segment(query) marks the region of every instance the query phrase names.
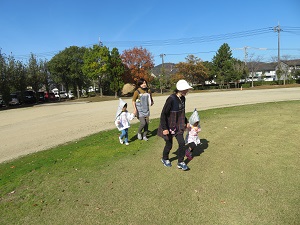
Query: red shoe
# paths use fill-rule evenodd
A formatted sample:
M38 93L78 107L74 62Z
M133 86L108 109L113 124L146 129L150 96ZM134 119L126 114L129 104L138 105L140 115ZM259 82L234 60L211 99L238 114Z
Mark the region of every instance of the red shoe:
M188 148L185 152L185 156L190 160L194 159L193 158L192 153Z

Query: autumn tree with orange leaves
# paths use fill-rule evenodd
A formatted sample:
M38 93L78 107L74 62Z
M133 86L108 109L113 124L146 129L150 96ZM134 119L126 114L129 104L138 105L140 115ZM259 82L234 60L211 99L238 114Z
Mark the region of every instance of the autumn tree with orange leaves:
M208 70L204 65L201 59L198 58L193 55L188 55L186 58L186 62L181 62L176 65L176 67L178 70L177 78L186 80L192 84L194 85L203 83L206 81L204 80L208 78Z
M134 47L133 49L125 50L123 52L121 56L123 63L124 64L126 68L126 72L123 78L124 81L130 83L134 83L136 84L139 79L143 78L148 82L152 81L154 79L151 75L151 70L154 66L154 60L152 55L147 49L140 47L141 48Z

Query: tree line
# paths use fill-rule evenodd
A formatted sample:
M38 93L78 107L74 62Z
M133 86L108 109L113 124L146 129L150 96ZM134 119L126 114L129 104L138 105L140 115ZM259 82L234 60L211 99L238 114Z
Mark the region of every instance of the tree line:
M80 91L90 86L98 86L100 95L112 95L119 96L125 83L131 83L135 84L140 78L144 78L154 87L164 89L170 88L180 79L185 79L193 85L204 84L205 81L214 80L220 83L224 83L241 79L246 77L247 69L243 62L232 57L232 53L228 44L224 43L219 49L211 62L204 62L199 58L192 55L188 55L185 62L181 62L175 65L176 73L168 76L162 65L161 73L157 76L153 76L151 71L154 67L154 57L148 50L142 47L136 47L126 50L125 49L121 55L116 47L111 50L108 47L100 45L95 45L89 48L73 46L66 48L58 53L49 60L37 59L35 55L31 54L29 60L25 63L5 54L0 54L0 93L7 102L11 93L18 91L22 93L29 87L35 91L50 91L55 87L59 88L63 87L65 91L73 90L78 97L80 96Z

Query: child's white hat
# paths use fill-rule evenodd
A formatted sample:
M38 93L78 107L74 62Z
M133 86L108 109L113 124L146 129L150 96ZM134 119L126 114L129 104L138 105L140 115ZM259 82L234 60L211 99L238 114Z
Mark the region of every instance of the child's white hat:
M192 125L195 124L195 123L200 121L199 115L195 107L193 114L192 112L192 114L189 119L189 123Z
M126 105L124 104L128 104L120 98L119 99L119 103L118 108L116 114L116 118L120 115L122 111L124 106Z

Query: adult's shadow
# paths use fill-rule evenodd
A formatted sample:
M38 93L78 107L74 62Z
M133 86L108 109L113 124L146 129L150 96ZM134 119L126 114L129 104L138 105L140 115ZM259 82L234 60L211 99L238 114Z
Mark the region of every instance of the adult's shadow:
M149 130L147 134L147 138L149 139L152 138L152 137L157 135L157 129L158 131L157 127L155 130L151 131ZM133 141L138 140L137 135L135 135L131 137L130 140L131 141Z
M194 149L192 154L193 156L193 158L198 157L206 150L207 150L209 145L209 141L205 139L200 139L201 143L202 144L197 145ZM171 158L170 159L171 162L178 159L178 149L172 153L176 155L175 156ZM185 159L185 163L187 164L192 160L187 159ZM186 146L186 150L188 148L187 144Z

